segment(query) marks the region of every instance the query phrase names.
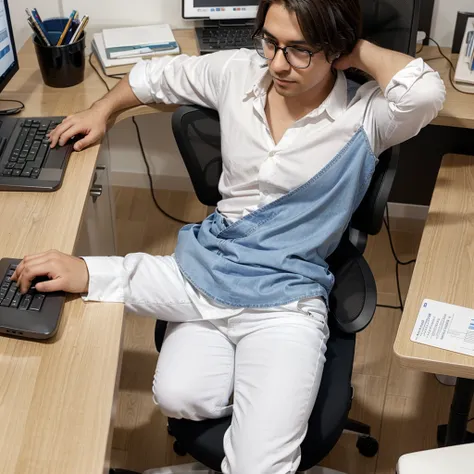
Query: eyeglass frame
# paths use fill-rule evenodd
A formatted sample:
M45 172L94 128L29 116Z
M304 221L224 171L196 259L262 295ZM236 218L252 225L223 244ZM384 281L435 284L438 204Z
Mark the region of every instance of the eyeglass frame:
M288 59L288 55L287 48L299 49L294 46L289 46L281 47L272 41L267 39L262 36L253 36L254 45L255 49L259 55L261 57L272 62L276 56L278 51L280 50L282 51L287 62L290 66L296 69L300 69L304 70L310 67L312 61L312 57L321 51L314 52L306 49L300 49L300 51L308 53L309 57L309 61L307 66L303 67L294 66ZM263 41L267 41L274 46L275 52L273 58L267 58L259 53L258 49L255 45L257 40Z

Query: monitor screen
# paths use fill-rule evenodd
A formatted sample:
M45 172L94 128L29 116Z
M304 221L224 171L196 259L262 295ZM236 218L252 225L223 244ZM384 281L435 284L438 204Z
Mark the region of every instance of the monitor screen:
M183 18L188 19L214 19L218 20L233 19L248 19L255 18L257 11L259 0L183 0Z
M8 7L6 0L0 0L0 91L4 88L18 68L18 64L13 36L12 27Z

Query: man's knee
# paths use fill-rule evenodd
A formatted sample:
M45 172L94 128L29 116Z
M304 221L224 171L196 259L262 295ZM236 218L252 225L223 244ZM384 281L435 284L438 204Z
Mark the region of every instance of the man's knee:
M186 419L196 421L219 418L228 415L230 412L229 399L225 400L225 395L215 394L209 394L205 389L201 390L198 385L182 378L174 377L164 377L160 374L155 377L153 385L153 399L165 416L178 419Z

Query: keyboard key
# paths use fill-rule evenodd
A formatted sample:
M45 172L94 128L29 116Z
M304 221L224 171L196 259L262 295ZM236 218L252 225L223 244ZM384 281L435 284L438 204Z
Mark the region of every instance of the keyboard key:
M30 310L35 311L40 311L45 298L45 295L41 294L36 294L33 298L33 299L29 308Z
M20 303L19 308L21 310L28 310L28 309L33 297L29 294L25 294L27 295L24 295Z
M14 169L16 169L23 170L23 169L25 165L26 164L16 163L18 164L14 164Z
M6 177L12 175L12 171L14 170L11 169L5 169L4 171L3 169L2 176Z
M21 291L16 291L16 292L11 302L10 307L14 308L18 308L19 305L21 300L22 294L19 292Z
M5 169L13 169L15 167L15 163L13 162L9 162L5 165Z
M16 293L16 287L14 287L12 286L9 290L5 297L2 301L1 306L10 306L10 304L12 301Z
M37 158L43 160L46 156L50 148L49 145L49 143L42 143L40 147L37 156Z
M17 139L16 143L14 147L14 151L16 151L20 152L22 148L23 147L28 135L28 133L27 129L22 129Z
M27 121L26 119L23 125L26 129L27 128L31 127L32 123L32 120L31 119L27 119Z
M31 177L32 171L32 169L30 168L25 168L21 174L21 177L27 177L27 178Z
M17 169L13 169L11 174L12 177L19 177L21 174L21 170ZM9 169L8 171L10 171Z
M28 161L34 161L36 157L38 150L37 148L32 148L28 154L27 158L25 159Z
M33 120L32 123L32 127L39 128L41 124L39 121L35 120Z
M27 151L22 151L19 156L21 158L27 159L26 158L28 157L28 153L30 152Z

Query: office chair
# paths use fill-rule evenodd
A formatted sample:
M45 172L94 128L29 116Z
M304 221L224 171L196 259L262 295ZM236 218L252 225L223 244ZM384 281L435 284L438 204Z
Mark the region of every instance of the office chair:
M360 453L368 457L376 456L378 449L378 442L370 436L370 426L347 418L353 395L351 379L354 358L356 333L365 329L372 320L376 307L376 286L372 273L362 255L365 248L368 234L376 235L381 229L385 208L394 179L398 158L398 148L393 148L381 155L369 189L336 251L329 258L330 269L335 277L335 285L329 299L330 313L329 319L330 335L327 346L326 359L320 390L310 418L307 435L301 446L302 452L300 471L304 471L316 465L327 455L337 442L343 431L348 430L359 435L357 445ZM172 125L177 144L189 174L198 199L205 205L215 206L220 199L218 184L222 169L219 117L216 111L195 106L182 106L173 114ZM198 461L218 473L224 456L223 445L224 433L230 424L231 416L221 419L196 422L187 420L169 419L169 433L175 437L174 450L179 455L190 454ZM167 322L157 321L155 329L155 344L159 353L164 339ZM133 474L129 471L115 469L110 474Z
M377 299L376 286L371 270L363 257L368 235L375 235L380 232L386 207L395 176L400 149L397 145L381 155L370 186L361 204L354 214L349 227L336 250L328 260L331 272L335 275L335 284L329 299L329 317L330 337L327 344L326 361L318 397L309 420L307 435L301 446L302 455L299 472L307 470L317 465L333 448L345 429L358 434L357 447L362 456L373 457L378 453L378 442L370 436L370 426L348 418L353 396L351 377L354 358L356 334L369 326L375 312ZM219 118L216 111L193 106L182 106L173 114L172 123L174 135L198 199L207 206L215 206L221 198L217 187L222 170ZM416 47L416 35L419 16L420 0L360 0L364 19L364 37L382 46L403 52L414 56ZM168 432L177 439L174 444L175 452L179 455L189 454L208 468L218 472L224 457L223 442L224 433L230 425L231 417L197 422L186 420L169 419ZM155 344L159 353L164 339L167 322L157 321L155 329ZM346 73L350 78L362 83L368 79L353 71ZM134 474L130 471L111 469L110 474Z

